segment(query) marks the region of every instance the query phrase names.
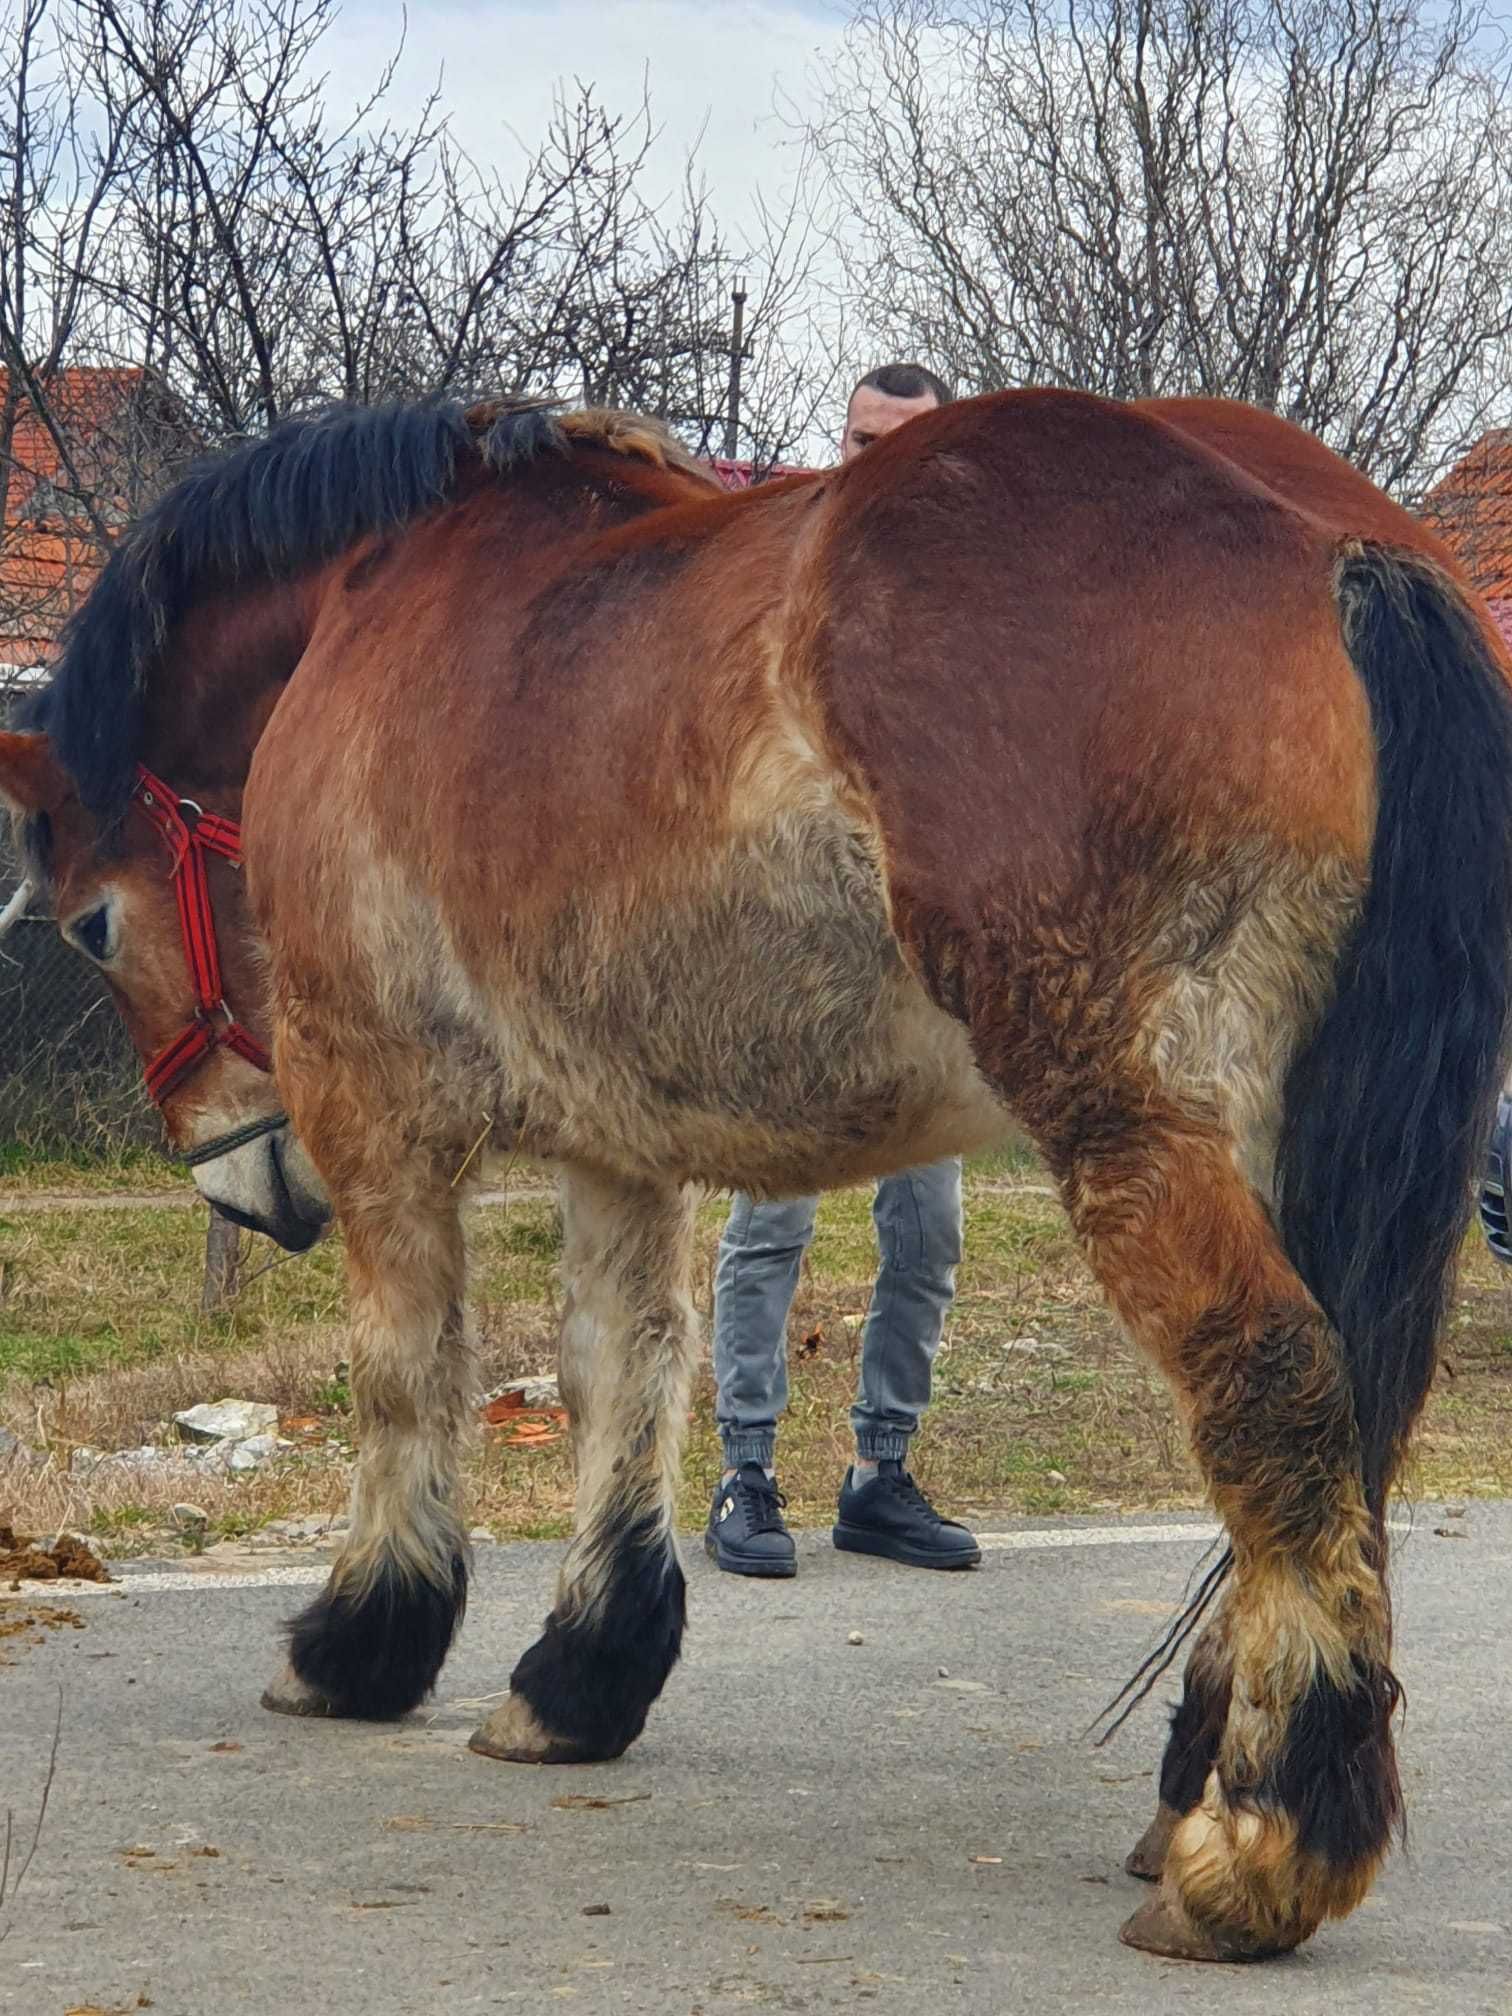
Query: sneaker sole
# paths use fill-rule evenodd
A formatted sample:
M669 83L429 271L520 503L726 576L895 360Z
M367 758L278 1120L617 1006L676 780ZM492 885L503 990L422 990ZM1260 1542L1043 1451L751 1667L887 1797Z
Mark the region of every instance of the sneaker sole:
M709 1559L723 1572L759 1579L788 1579L797 1575L796 1559L743 1560L724 1556L713 1539L705 1534L704 1550Z
M832 1542L837 1550L864 1554L896 1561L902 1564L921 1568L948 1571L971 1569L981 1565L981 1549L975 1546L945 1554L914 1548L907 1543L869 1529L842 1524L832 1528Z

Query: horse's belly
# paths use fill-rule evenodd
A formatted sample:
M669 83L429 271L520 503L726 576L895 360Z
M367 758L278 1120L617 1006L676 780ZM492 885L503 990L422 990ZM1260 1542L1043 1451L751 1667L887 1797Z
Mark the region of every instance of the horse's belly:
M1009 1119L976 1070L964 1028L932 1004L904 961L891 929L876 863L859 835L826 823L800 826L709 863L676 894L623 907L587 903L555 922L536 956L507 984L494 1024L522 1148L541 1155L780 1194L806 1191L975 1148L1002 1137Z

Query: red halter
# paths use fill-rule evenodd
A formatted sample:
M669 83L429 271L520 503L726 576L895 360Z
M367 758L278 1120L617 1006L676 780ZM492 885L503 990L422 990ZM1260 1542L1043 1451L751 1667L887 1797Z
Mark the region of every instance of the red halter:
M191 800L181 799L148 770L139 764L132 798L169 845L183 940L195 995L195 1017L144 1066L147 1092L159 1106L219 1045L227 1047L263 1072L272 1071L269 1053L232 1014L224 997L217 940L204 857L213 852L238 867L242 864L239 823L204 811Z

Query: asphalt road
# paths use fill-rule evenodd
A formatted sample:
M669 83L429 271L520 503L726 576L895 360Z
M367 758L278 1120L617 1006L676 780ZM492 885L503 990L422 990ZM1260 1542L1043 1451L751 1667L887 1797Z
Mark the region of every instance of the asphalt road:
M1150 1812L1162 1719L1151 1709L1101 1752L1079 1732L1148 1645L1199 1551L1199 1534L1065 1525L1008 1532L975 1576L938 1577L833 1553L821 1536L804 1537L797 1582L761 1585L719 1576L690 1547L693 1626L685 1660L636 1750L615 1766L544 1770L493 1764L466 1751L466 1738L545 1609L557 1547L485 1548L471 1613L435 1704L401 1726L297 1724L258 1710L276 1625L316 1570L308 1557L251 1578L135 1569L117 1593L53 1595L84 1622L0 1641L0 1794L23 1846L35 1821L61 1689L63 1721L50 1809L0 1951L0 2010L30 2016L152 2008L160 2016L428 2016L475 2009L616 2011L673 2016L748 2008L824 2012L878 2005L903 2016L1097 2010L1115 2016L1221 2009L1223 2016L1404 2016L1512 2013L1512 1507L1472 1505L1462 1518L1423 1506L1398 1554L1400 1662L1410 1699L1402 1745L1412 1836L1368 1906L1288 1960L1253 1969L1180 1966L1124 1950L1116 1928L1143 1893L1119 1865Z

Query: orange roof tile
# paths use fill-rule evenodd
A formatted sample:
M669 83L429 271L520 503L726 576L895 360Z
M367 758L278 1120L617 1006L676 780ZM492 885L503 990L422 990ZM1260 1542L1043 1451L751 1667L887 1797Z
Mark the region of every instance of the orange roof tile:
M1419 515L1444 539L1490 604L1503 630L1512 611L1512 429L1497 429L1486 433L1425 497Z
M71 505L65 487L55 501L37 498L38 487L65 482L61 458L52 436L28 401L17 414L9 446L9 480L6 487L4 522L0 527L0 629L20 633L0 636L0 663L32 665L46 658L61 624L84 597L101 567L99 549L90 527ZM83 456L140 395L147 376L141 368L74 367L55 375L46 387L50 405L73 455ZM0 405L9 391L9 374L0 369ZM103 473L89 467L85 481Z
M753 464L748 461L732 460L721 457L710 457L709 465L727 489L736 490L752 487L754 479ZM765 471L762 480L769 480L784 476L808 472L795 466L774 465Z
M49 404L72 450L85 443L124 411L141 390L146 375L142 368L76 367L57 373L46 385ZM61 461L53 437L29 402L24 402L17 416L10 444L12 471L6 514L9 520L23 510L37 483L57 481L62 473ZM9 373L0 367L0 404L9 392Z

